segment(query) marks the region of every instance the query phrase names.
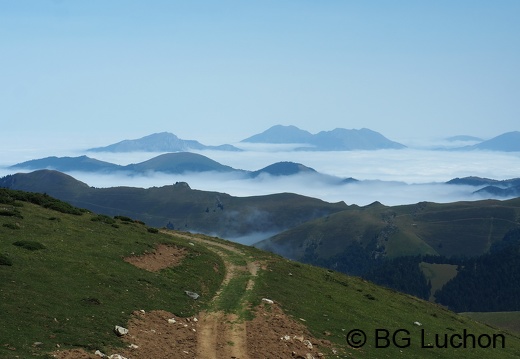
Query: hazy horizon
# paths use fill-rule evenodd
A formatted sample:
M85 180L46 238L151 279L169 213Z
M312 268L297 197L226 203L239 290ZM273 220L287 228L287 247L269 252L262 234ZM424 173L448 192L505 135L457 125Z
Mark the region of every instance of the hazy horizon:
M148 173L144 175L108 174L73 172L66 173L94 187L130 186L148 188L154 186L158 187L179 182L186 182L194 189L223 192L236 196L248 196L287 192L291 192L322 199L331 202L343 201L349 204L367 205L375 201L388 205L410 204L422 201L447 202L493 198L493 196L472 194L477 188L471 186L449 185L443 183L457 177L476 176L501 180L519 177L517 170L520 166L520 153L484 151L439 151L409 148L397 150L308 152L286 150L287 146L252 144L243 144L244 152L233 152L212 150L194 151L232 168L254 171L279 161L290 161L303 164L323 174L340 178L354 178L363 182L340 185L333 184L331 180L310 174L282 177L263 175L253 179L245 179L237 174L209 173L192 173L180 174ZM44 155L37 149L27 149L23 151L1 152L0 157L0 176L21 172L32 172L11 170L5 167L28 160L52 156L77 156L86 155L92 158L122 165L145 161L163 153L143 152L127 153L89 152L79 149L69 148Z
M296 161L326 174L374 181L361 188L354 186L333 189L304 177L293 182L266 178L248 181L226 180L210 181L202 175L186 179L195 188L228 191L232 194L254 194L286 190L349 203L376 200L391 203L424 200L469 198L466 192L431 184L471 175L501 179L518 177L519 155L487 152L459 153L429 151L434 146L456 146L444 139L462 134L487 139L519 129L520 47L520 1L482 2L415 2L406 0L362 2L245 1L113 0L109 1L7 0L0 2L0 120L0 167L47 156L78 156L87 149L160 132L170 132L185 140L196 140L206 145L236 144L275 125L293 125L312 133L340 128L353 129L368 128L411 148L402 151L294 153L251 146L245 153L205 152L210 158L233 167L255 170L278 161ZM162 185L180 180L159 175L136 178L79 175L92 186L129 184ZM88 156L117 163L148 160L153 154L120 155L92 153ZM392 189L382 190L379 180L393 182Z
M3 49L0 64L0 114L5 129L0 135L0 141L37 141L44 138L57 145L65 139L94 146L164 131L172 132L184 139L196 139L207 145L236 142L276 124L294 125L314 133L339 127L349 129L370 128L397 142L462 135L490 137L518 129L520 109L517 105L520 74L516 66L520 62L519 23L520 3L515 1L485 2L412 2L404 0L367 2L237 1L172 1L116 0L108 1L5 0L0 3L0 43Z

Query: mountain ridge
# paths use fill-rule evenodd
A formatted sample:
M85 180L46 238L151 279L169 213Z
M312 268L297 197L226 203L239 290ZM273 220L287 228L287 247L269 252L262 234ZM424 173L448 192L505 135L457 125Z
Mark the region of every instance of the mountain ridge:
M144 189L131 187L92 188L70 176L54 170L40 170L29 173L20 173L0 178L0 187L44 193L77 206L108 215L123 214L143 221L157 227L165 227L217 235L230 238L246 238L263 233L276 233L300 223L347 208L345 202L331 203L314 198L290 193L282 193L259 196L237 197L224 193L192 189L184 183Z
M195 140L184 140L169 132L161 132L145 136L138 139L129 140L125 140L106 146L87 149L87 151L94 152L172 152L196 150L212 150L235 151L241 151L240 149L228 144L217 146L206 146Z
M358 130L352 129L337 128L330 131L322 131L316 134L312 134L293 125L287 126L279 125L275 125L261 133L254 135L243 140L240 142L252 143L291 144L303 144L296 150L319 151L340 151L363 150L394 149L401 149L406 148L406 146L388 139L379 133L369 129L363 128Z
M77 358L100 357L95 352L140 359L164 357L186 359L197 356L254 358L277 357L340 357L373 358L382 355L393 357L452 358L454 349L464 359L500 357L506 359L517 357L520 347L518 336L480 323L431 303L340 273L287 260L268 253L217 238L175 231L159 231L126 217L109 217L86 211L75 214L49 209L28 201L34 195L15 191L0 190L0 202L7 212L0 217L0 238L10 238L0 246L1 310L3 314L0 335L7 343L0 346L0 357ZM455 349L421 347L421 335L427 343L435 343L435 335L469 334L482 339L499 337L498 348ZM381 328L408 335L385 348L376 347L373 335ZM347 339L352 328L358 328L369 335L367 345L361 349L353 348ZM128 335L120 337L113 332L116 325L128 329ZM160 270L152 271L148 265L161 262ZM187 295L187 291L198 294L197 301ZM176 259L163 264L166 257Z

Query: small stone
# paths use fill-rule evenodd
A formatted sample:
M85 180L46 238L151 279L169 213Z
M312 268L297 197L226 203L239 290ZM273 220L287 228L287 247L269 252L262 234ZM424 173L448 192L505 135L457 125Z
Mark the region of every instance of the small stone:
M169 319L168 318L168 323L173 324L177 323L175 322L177 321L173 318Z
M302 336L293 336L294 341L295 340L299 340L298 341L302 342L304 341L304 337Z
M200 295L194 292L189 291L185 291L186 295L187 295L191 298L195 300L199 298L200 296Z
M114 331L116 334L116 335L120 336L120 337L125 335L128 334L128 329L125 328L120 326L116 325L114 329Z
M266 298L262 298L262 302L264 302L268 304L273 304L274 302L273 300Z

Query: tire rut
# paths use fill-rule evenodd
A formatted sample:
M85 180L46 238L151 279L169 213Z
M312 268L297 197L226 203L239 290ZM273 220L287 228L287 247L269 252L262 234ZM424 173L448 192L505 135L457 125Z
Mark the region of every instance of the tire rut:
M173 235L186 239L195 243L202 243L210 250L220 256L225 264L226 274L221 286L211 301L210 308L206 311L199 314L199 327L197 333L197 358L202 359L237 358L238 359L249 359L247 347L247 330L245 321L234 314L226 313L221 310L212 309L216 304L222 293L226 289L230 282L240 274L247 272L249 277L244 293L240 297L240 304L242 310L245 305L244 298L245 294L254 288L255 281L260 265L256 262L252 261L241 251L233 246L222 243L218 243L186 233L180 233L164 232ZM246 262L246 267L235 265L231 259L232 254L241 256Z

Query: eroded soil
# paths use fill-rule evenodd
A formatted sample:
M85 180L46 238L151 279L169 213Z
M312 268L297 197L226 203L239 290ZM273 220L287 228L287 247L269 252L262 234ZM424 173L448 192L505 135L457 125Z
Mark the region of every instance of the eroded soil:
M135 311L127 326L129 333L121 338L128 346L125 350L120 349L106 355L118 354L126 358L137 359L188 358L209 359L232 358L240 359L273 358L313 358L324 357L319 348L331 348L330 342L314 339L309 333L303 324L288 317L276 303L272 304L264 303L255 309L255 318L251 321L243 321L236 315L210 309L194 317L186 318L179 318L168 312L159 310L149 312ZM249 273L246 291L253 289L258 271L264 270L265 266L250 260L234 246L215 242L186 233L173 233L178 237L184 238L193 244L202 243L223 258L226 265L226 276L219 290L213 299L214 303L234 276L245 271ZM143 269L155 271L177 264L187 254L185 249L172 246L159 245L155 252L137 257L126 258L125 260ZM101 356L78 349L57 351L52 354L56 359L93 359ZM245 267L235 265L229 258L229 253L243 256L247 263Z

